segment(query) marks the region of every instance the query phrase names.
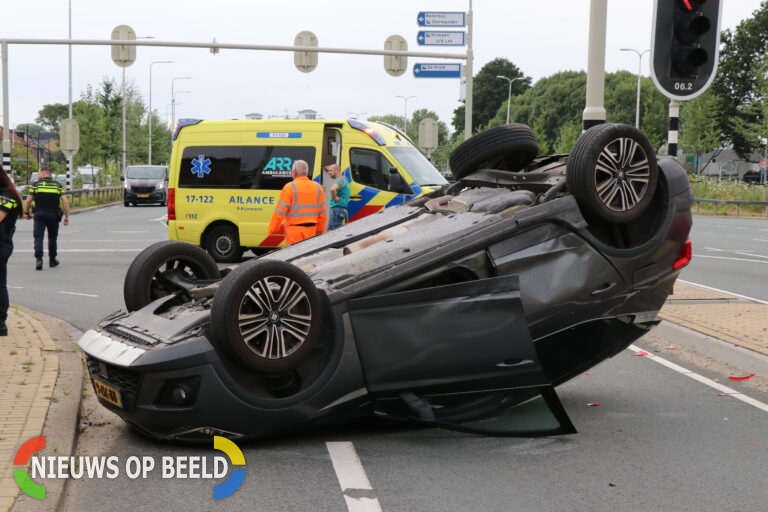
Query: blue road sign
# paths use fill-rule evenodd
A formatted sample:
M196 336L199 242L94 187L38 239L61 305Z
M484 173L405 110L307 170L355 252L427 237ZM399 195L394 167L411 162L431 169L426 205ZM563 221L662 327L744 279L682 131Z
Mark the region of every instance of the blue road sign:
M418 44L422 46L465 46L465 32L461 31L419 31L417 37Z
M462 64L430 63L415 63L413 70L414 76L417 78L461 78Z
M425 27L466 27L466 12L436 12L422 11L418 13L417 20L418 26Z

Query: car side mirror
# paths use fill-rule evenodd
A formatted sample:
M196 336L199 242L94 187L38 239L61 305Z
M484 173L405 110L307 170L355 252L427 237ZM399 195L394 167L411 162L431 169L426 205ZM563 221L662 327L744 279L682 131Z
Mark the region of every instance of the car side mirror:
M413 194L413 191L400 174L394 167L389 170L389 176L388 191L408 195Z

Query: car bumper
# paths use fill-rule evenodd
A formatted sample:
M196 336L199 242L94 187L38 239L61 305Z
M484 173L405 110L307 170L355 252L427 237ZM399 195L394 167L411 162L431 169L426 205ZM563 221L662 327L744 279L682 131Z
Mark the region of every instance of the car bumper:
M139 193L128 191L124 191L124 201L128 202L141 203L161 203L166 201L166 190L160 191L155 191L148 193Z

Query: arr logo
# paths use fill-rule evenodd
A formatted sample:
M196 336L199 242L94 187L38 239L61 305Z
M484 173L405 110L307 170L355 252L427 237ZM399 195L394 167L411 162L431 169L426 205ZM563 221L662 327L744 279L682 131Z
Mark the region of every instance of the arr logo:
M264 171L272 170L287 171L291 171L293 160L289 157L272 157L264 168Z
M230 477L224 483L214 487L214 499L219 499L224 498L232 494L240 487L244 480L245 474L245 469L239 470L232 470ZM219 436L214 436L214 449L222 451L229 457L233 465L241 465L245 467L246 463L242 452L234 442L226 438Z
M45 487L37 484L31 480L30 476L26 470L14 470L14 477L21 490L26 494L34 498L41 499L45 499ZM45 449L45 436L39 436L26 441L17 452L14 461L14 465L27 465L30 457L34 452Z

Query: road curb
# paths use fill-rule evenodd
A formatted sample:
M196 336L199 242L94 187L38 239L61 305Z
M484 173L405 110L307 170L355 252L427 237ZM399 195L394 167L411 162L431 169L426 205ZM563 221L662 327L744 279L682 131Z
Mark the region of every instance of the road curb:
M655 335L667 339L709 358L722 362L750 373L755 373L764 377L768 377L768 357L759 353L732 343L701 333L680 325L664 320L651 332Z

